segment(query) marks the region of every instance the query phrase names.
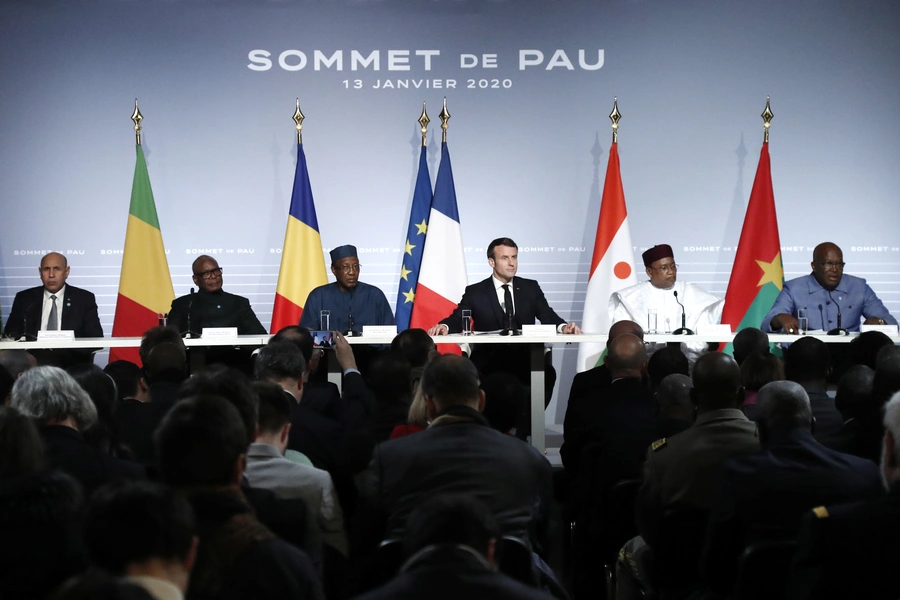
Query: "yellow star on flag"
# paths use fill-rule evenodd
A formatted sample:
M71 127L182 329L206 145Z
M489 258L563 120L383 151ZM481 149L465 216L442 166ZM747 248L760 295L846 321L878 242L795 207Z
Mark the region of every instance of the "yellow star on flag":
M424 218L421 224L415 224L418 230L417 235L422 235L426 234L427 230L427 222Z
M783 288L783 269L781 264L780 251L775 257L771 263L767 263L764 261L756 260L763 273L756 287L760 287L769 282L775 284L779 291Z
M411 257L412 253L412 249L416 247L415 245L410 244L409 240L406 241L405 249L405 253L410 255Z
M411 270L406 269L404 264L402 264L401 267L401 278L408 281L407 275L411 273Z
M410 303L414 302L415 293L414 293L411 288L408 292L403 292L403 296L405 297L404 305L406 303Z

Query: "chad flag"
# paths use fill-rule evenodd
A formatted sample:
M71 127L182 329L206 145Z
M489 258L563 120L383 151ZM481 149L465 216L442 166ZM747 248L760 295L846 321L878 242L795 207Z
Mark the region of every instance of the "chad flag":
M299 324L304 304L311 290L328 282L321 240L307 167L306 159L302 143L298 143L296 169L277 286L270 332L273 334L286 326Z
M142 147L139 142L136 146L137 154L116 307L112 335L116 337L139 337L148 329L157 325L160 313L167 313L175 297L144 154ZM141 365L137 348L111 348L109 361L127 360Z

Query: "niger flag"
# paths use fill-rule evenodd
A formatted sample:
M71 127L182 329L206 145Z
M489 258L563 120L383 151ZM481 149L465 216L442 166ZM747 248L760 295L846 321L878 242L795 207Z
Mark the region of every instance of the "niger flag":
M742 229L741 235L727 289L721 322L730 325L735 332L748 327L760 327L762 321L773 305L783 286L784 275L771 175L768 142L764 142ZM724 351L731 353L732 345L727 344Z
M116 337L139 337L148 329L158 324L159 313L167 313L174 298L174 293L148 172L142 147L139 143L136 147L137 155L120 278L112 335ZM111 348L109 361L127 360L141 365L137 348Z

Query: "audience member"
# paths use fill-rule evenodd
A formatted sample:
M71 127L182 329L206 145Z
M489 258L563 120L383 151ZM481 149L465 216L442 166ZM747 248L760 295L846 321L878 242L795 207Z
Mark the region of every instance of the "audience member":
M485 377L481 383L481 388L485 394L485 405L483 414L490 424L492 428L502 433L510 433L519 421L521 411L530 411L528 390L517 377L511 374L502 372L497 372Z
M900 391L900 355L893 351L893 346L890 351L885 353L878 361L873 382L873 401L883 407L895 392Z
M683 374L672 374L662 379L654 394L655 415L653 428L654 434L654 439L666 438L677 434L692 426L694 422L696 408L690 397L690 392L693 386L691 378Z
M6 370L14 379L18 379L24 372L38 364L34 356L25 350L11 349L0 351L0 367Z
M180 334L175 330L166 326L157 326L151 328L143 333L139 350L139 355L142 365L146 364L149 354L156 346L166 343L170 343L185 349L184 342Z
M409 328L399 333L392 341L390 348L393 352L398 353L405 357L413 369L420 368L424 368L429 361L438 355L437 348L433 340L425 330L416 328Z
M84 438L91 445L110 455L130 460L134 460L134 455L130 449L121 443L116 419L118 404L118 392L115 382L99 366L92 364L78 364L68 367L67 371L88 394L97 410L98 418L96 423L84 432Z
M85 565L80 551L78 519L83 503L82 489L72 478L59 472L45 470L43 446L36 427L29 418L10 407L0 406L0 538L0 598L12 598L24 600L43 598L69 577L79 572Z
M149 402L150 398L146 384L143 380L143 373L141 367L127 360L119 360L108 363L102 370L111 377L115 384L118 391L119 408L121 408L122 403L126 401Z
M856 364L849 368L839 381L835 396L835 406L841 414L845 422L852 420L867 413L872 404L873 385L875 373L874 369L864 364Z
M0 367L0 405L6 405L9 401L9 395L16 380L14 376L9 373L6 369Z
M746 358L753 353L759 353L766 354L770 352L770 346L767 334L758 328L750 327L746 327L736 333L732 343L733 349L733 356L738 365L742 366Z
M83 485L88 495L104 483L126 479L144 479L145 471L141 465L114 457L88 444L82 434L97 422L97 410L88 395L69 374L57 367L36 367L24 373L15 384L11 397L11 406L35 420L45 445L48 464L52 468L57 468L71 475Z
M144 588L134 583L118 578L99 570L91 570L68 581L52 596L52 600L154 600L154 596ZM166 597L166 600L181 600L177 597Z
M741 379L744 390L744 400L740 408L750 420L756 421L756 405L758 391L765 385L774 381L780 381L785 379L783 363L778 357L768 352L762 353L755 352L748 355L741 366Z
M497 520L503 534L529 540L529 531L536 531L540 541L545 539L550 496L552 471L546 459L532 447L490 428L483 415L484 393L480 388L476 368L468 359L452 355L443 355L430 362L424 371L421 387L432 423L428 429L416 435L388 441L376 446L370 468L362 475L360 487L359 545L364 552L373 550L382 539L403 537L406 521L414 508L443 492L469 493L484 502Z
M893 342L889 336L882 332L878 331L868 331L862 333L848 344L847 354L848 366L859 365L864 365L874 369L876 368L876 360L880 350L886 346L894 346Z
M405 424L400 424L395 426L390 435L390 439L394 439L406 436L423 431L427 428L429 423L424 395L422 395L421 386L418 386L415 392L407 414L407 420Z
M164 482L184 492L192 505L198 524L200 544L188 588L188 598L244 599L253 597L282 598L323 598L321 587L309 556L281 539L259 521L240 490L248 444L248 434L244 424L246 420L230 402L218 396L203 395L182 400L166 415L155 435L159 467Z
M900 430L900 394L895 394L885 407L884 424L884 448L881 459L881 476L888 493L883 497L834 506L820 506L807 513L801 526L793 568L792 583L788 597L799 600L823 598L864 598L868 600L893 599L900 596L900 582L897 578L895 570L900 557L900 546L897 542L897 533L900 529Z
M834 400L826 393L826 385L832 369L831 353L825 343L815 337L802 337L791 345L784 351L784 364L786 379L800 384L808 394L816 424L813 435L822 443L829 446L833 444L843 423L843 419L835 407Z
M667 376L673 374L681 374L687 376L691 373L687 356L681 350L680 345L673 345L661 348L652 354L649 358L647 370L647 374L649 378L651 390L656 390L662 380Z
M835 399L835 404L845 421L832 446L834 449L876 462L880 461L884 434L883 419L883 410L884 402L875 398L874 391L875 371L864 365L854 365L848 369L839 381Z
M732 459L725 463L717 498L712 506L702 564L703 573L707 584L718 594L726 595L734 585L739 558L745 547L757 542L792 539L796 537L802 515L815 506L876 497L882 494L880 474L873 462L825 448L812 435L813 420L808 395L796 382L776 381L761 387L758 398L758 430L762 452Z
M472 496L454 495L439 495L420 505L411 513L407 523L409 533L404 541L404 550L408 558L397 576L383 587L362 596L360 600L446 599L469 598L548 600L553 597L527 586L497 571L498 546L501 540L501 531L488 508Z
M104 486L94 494L88 506L84 526L84 541L89 560L95 566L144 588L157 600L181 599L187 590L190 573L196 559L198 547L197 529L192 508L184 497L164 485L147 482L129 482Z

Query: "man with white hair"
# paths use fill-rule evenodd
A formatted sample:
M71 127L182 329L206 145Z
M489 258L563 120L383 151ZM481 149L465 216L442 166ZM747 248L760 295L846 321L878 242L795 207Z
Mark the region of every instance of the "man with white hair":
M11 392L11 406L23 414L32 418L38 426L45 445L46 457L49 466L65 472L80 482L88 495L99 486L111 481L146 478L145 469L138 464L116 458L88 444L82 434L97 422L98 417L96 408L88 395L71 376L58 367L40 366L28 370L18 379Z
M806 515L799 535L790 592L786 597L794 599L852 597L870 600L900 598L900 579L896 575L896 566L900 561L900 475L900 392L894 394L885 407L884 424L885 428L881 466L881 475L888 494L875 499L865 500L837 506L818 506Z
M725 463L717 497L712 506L701 566L705 581L718 594L726 595L734 584L739 557L745 547L760 541L791 539L795 536L804 513L817 504L843 502L879 496L882 490L877 466L870 461L826 448L812 436L814 420L808 395L800 384L789 381L774 381L759 389L756 405L761 452L731 459Z

